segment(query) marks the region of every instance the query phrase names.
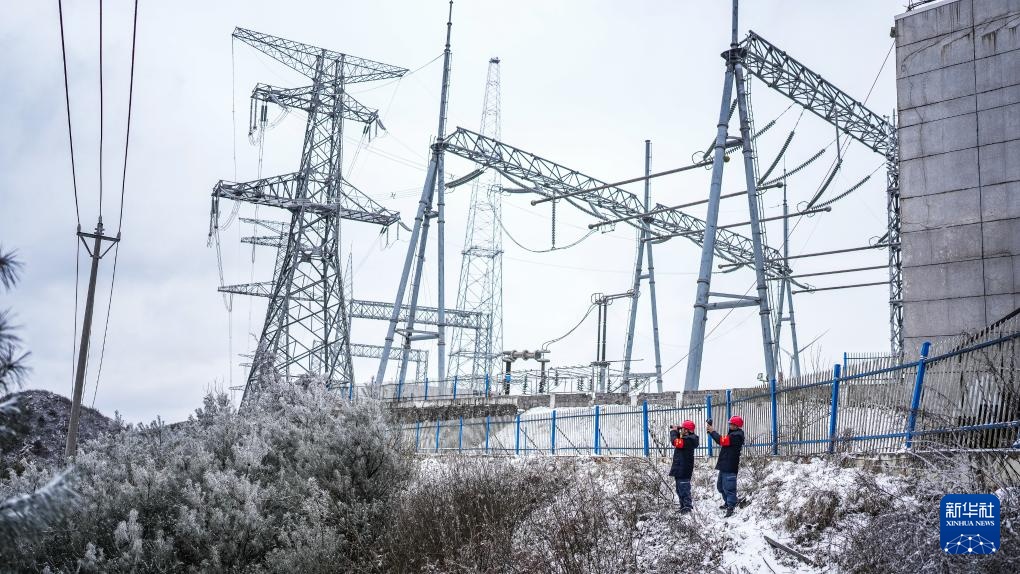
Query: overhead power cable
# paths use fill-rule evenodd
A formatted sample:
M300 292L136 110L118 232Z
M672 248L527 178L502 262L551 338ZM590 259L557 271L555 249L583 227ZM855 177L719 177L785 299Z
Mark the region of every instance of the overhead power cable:
M116 276L119 248L115 246L114 251L114 258L112 270L110 287L102 340L92 402L92 407L94 408L99 386L105 354L105 349L108 331L110 316L110 311L112 306L114 287Z
M871 86L866 96L863 101L863 105L867 103L888 61L890 55L892 51L896 44L895 38L890 43L890 47L882 63L878 72L875 77Z
M126 187L126 175L128 159L132 113L133 91L133 81L134 77L137 31L138 0L135 0L134 8L132 38L131 55L131 64L129 78L129 91L125 140L121 190L120 199L120 205L118 221L118 236L120 233L123 220L125 191Z
M73 396L73 390L75 378L75 368L77 356L77 346L78 342L77 331L78 325L77 321L79 300L80 260L81 242L76 235L75 240L76 247L75 264L75 296L72 339L71 381L71 390L67 396Z
M100 107L99 122L99 215L101 220L103 209L103 193L104 189L103 182L104 115L103 65L103 1L99 0L99 103Z
M133 92L137 31L138 0L135 0L134 5L131 54L131 64L129 76L129 92L123 162L117 237L120 238L123 220L127 167L128 163ZM102 372L113 298L119 255L120 242L118 240L114 246L114 256L106 315L93 396L92 405L94 407Z
M72 181L77 225L80 227L81 221L77 186L76 179L75 157L73 141L73 133L70 107L69 84L68 79L66 49L62 5L62 0L58 0L58 7L60 30L64 80L68 135L72 175Z
M528 252L539 254L568 249L579 244L594 234L598 230L592 229L575 241L567 245L559 246L554 246L548 249L537 250L525 246L518 241L509 231L504 224L501 216L497 216L497 220L502 231L514 244Z
M719 322L715 325L706 333L703 345L709 341L711 336L729 317L736 309L735 307L729 309ZM665 375L689 357L690 352L688 351L684 356L677 360L673 365L662 371L662 375ZM757 285L753 283L744 293L745 296Z
M544 342L541 347L542 350L546 350L550 344L555 343L569 336L579 328L591 313L592 310L596 308L596 304L591 304L580 321L563 335L554 339Z

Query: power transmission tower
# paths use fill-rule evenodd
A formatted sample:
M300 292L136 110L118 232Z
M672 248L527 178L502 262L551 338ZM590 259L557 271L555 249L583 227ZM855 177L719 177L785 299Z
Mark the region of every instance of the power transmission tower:
M749 103L743 63L747 50L738 44L738 14L739 0L732 0L731 48L723 54L726 66L717 134L715 139L709 200L707 210L705 235L698 279L684 390L688 391L697 390L699 386L708 310L752 306L759 307L766 380L771 381L775 379L775 363L773 353L773 327L771 319L762 227L759 215L759 202L757 181L751 137ZM748 203L757 294L753 297L710 292L721 196L722 179L727 147L739 145L742 149L744 171ZM740 135L732 140L728 133L730 112L735 83ZM720 302L709 302L711 295L725 300Z
M346 93L346 84L402 77L408 70L248 30L237 28L232 36L312 79L312 85L296 88L279 88L259 83L252 94L253 100L306 111L307 123L299 171L243 183L220 181L213 190L213 218L218 216L218 199L224 198L285 209L292 215L286 229L285 249L281 249L261 337L256 350L242 400L247 400L263 381L279 373L285 376L321 375L328 385L353 384L349 318L339 251L340 221L346 219L387 226L399 221L399 215L378 205L344 179L341 171L344 119L360 122L368 128L378 121L378 112L363 105Z
M446 33L438 125L436 142L431 146L431 156L398 286L375 380L377 384L383 383L393 343L398 332L403 340L403 351L399 369L398 386L404 382L412 342L437 338L439 383L444 389L446 379L445 330L447 323L445 301L445 212L444 147L450 74L452 15L453 0L450 0ZM416 329L419 296L431 218L437 219L438 267L437 332L429 332ZM404 328L398 330L409 280L411 289ZM432 209L434 200L437 204L437 211Z
M498 172L492 171L490 177L475 179L472 183L468 222L462 257L457 302L457 309L479 312L486 318L487 326L486 330L454 329L448 374L470 382L473 387L483 380L484 375L496 372L498 358L502 351L502 261L501 190ZM501 138L500 58L491 58L489 62L481 121L480 134L497 139Z
M654 264L652 248L650 223L642 220L641 227L637 234L637 250L630 308L628 326L625 345L622 392L626 393L630 391L630 385L633 347L638 303L640 298L640 288L642 280L647 280L649 288L655 367L656 392L661 393L663 389L661 355L660 348L657 303L655 284ZM644 179L644 212L651 211L651 179ZM651 141L645 140L645 177L651 175ZM647 269L645 266L647 258Z

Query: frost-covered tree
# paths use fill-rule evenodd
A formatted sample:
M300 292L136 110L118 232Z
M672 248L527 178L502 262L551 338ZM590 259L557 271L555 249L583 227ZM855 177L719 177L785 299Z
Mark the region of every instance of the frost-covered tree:
M27 373L28 368L26 362L29 353L20 350L20 339L15 332L15 328L10 310L0 309L0 395L7 393L11 388L20 384ZM19 279L22 263L17 259L14 251L4 251L0 246L0 288L8 290L14 287Z
M63 510L73 497L73 493L69 488L63 471L30 489L9 497L0 497L0 556L4 555L18 537L32 536L47 524L59 518ZM0 397L21 384L28 371L26 360L29 354L20 349L20 339L16 334L9 310L0 310ZM4 251L0 247L0 288L8 290L14 287L18 281L22 264L17 259L13 251ZM0 434L11 432L3 422L18 413L16 398L0 399Z
M168 426L159 420L87 443L79 454L71 480L81 499L66 516L40 536L20 540L10 549L16 570L36 571L48 566L54 572L185 571L218 572L302 571L307 572L374 571L392 499L404 488L412 472L381 406L372 402L347 403L317 383L306 387L278 385L265 388L239 413L225 395L207 396L204 405L188 421ZM0 486L0 496L29 492L45 482L46 470L29 465L28 470Z

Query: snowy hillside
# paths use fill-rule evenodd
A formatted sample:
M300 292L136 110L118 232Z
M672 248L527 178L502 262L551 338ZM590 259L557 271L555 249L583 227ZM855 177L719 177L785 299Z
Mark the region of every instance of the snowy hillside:
M974 478L944 459L942 473L920 467L895 473L845 466L834 459L780 460L763 457L747 458L739 475L739 492L747 500L732 518L723 518L710 461L697 461L693 487L695 511L688 515L678 514L666 461L639 458L593 457L535 457L496 460L476 457L439 456L425 458L421 475L407 495L427 494L440 505L445 493L465 488L465 476L496 475L509 488L522 491L505 493L506 502L534 497L535 484L547 481L562 485L549 502L532 508L522 500L522 523L504 549L524 566L531 563L544 572L723 572L727 573L914 572L1015 572L1020 565L1020 552L964 558L946 556L939 550L938 501L943 493L981 490ZM1001 488L1003 548L1020 544L1016 491ZM788 548L782 551L769 543L768 539Z

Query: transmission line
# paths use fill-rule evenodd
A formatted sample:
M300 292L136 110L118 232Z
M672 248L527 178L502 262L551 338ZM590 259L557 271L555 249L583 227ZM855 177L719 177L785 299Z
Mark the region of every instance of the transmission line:
M120 205L118 221L118 235L120 234L123 218L126 183L126 175L128 160L132 112L133 92L133 85L135 61L137 30L138 0L135 0L134 7L132 36L131 59L131 65L129 79L129 92L125 141L120 200Z
M131 64L129 76L129 92L122 172L122 176L118 222L117 241L114 246L114 259L111 274L111 280L103 334L92 402L92 406L94 407L102 372L111 311L119 256L119 240L122 228L126 185L126 175L128 162L133 95L133 85L135 65L137 30L138 0L134 1L131 55ZM102 76L102 59L100 55L100 76ZM101 134L100 157L102 153L102 136ZM100 174L102 174L102 163L100 159ZM102 210L102 199L100 199L100 214ZM100 190L100 198L102 198L102 184ZM102 92L102 81L100 89ZM102 124L100 130L102 135Z
M76 178L75 157L73 141L73 132L71 118L69 88L67 66L66 50L62 4L62 0L58 0L58 9L60 29L64 81L69 145L72 175L72 183L73 187L76 218L77 223L80 229L80 211Z
M591 304L584 315L579 322L568 331L568 332L561 336L545 342L542 344L541 349L546 349L550 344L558 342L563 339L567 337L577 330L590 314L593 309L596 308L596 304Z
M103 207L103 193L104 189L103 182L104 112L103 68L103 1L99 0L99 93L100 97L99 148L99 216L101 221Z

